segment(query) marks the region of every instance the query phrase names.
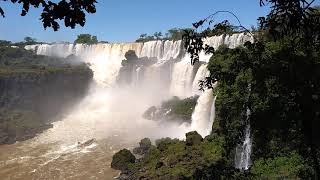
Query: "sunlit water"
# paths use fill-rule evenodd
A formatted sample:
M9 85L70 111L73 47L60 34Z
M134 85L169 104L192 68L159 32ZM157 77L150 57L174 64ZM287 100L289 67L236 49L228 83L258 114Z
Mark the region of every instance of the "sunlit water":
M140 92L134 92L137 96L132 96L133 91L119 90L110 90L103 88L94 88L84 100L60 121L54 123L54 127L48 130L34 138L23 142L18 142L12 145L4 145L0 146L0 179L3 180L15 179L20 180L39 179L43 180L48 179L112 179L120 173L110 168L110 164L114 153L123 148L127 148L131 149L136 146L140 139L145 137L149 137L154 140L161 137L172 137L183 138L184 134L189 128L183 125L171 124L159 124L155 122L142 119L141 115L148 105L147 98L144 93L144 99ZM78 146L78 142L84 142L93 138L97 139L94 143L85 147Z

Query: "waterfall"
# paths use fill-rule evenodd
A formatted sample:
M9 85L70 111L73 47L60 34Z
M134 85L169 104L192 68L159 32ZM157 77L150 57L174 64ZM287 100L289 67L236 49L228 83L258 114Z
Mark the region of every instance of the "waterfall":
M181 40L177 41L166 40L166 41L159 40L157 41L153 41L145 42L140 53L138 53L138 57L152 57L157 58L158 62L165 61L172 59L176 59L180 55L182 48L182 42Z
M121 63L127 50L134 50L139 57L157 58L157 63L149 67L140 67L130 72L133 80L131 87L138 87L140 91L150 98L157 98L161 100L167 99L168 95L173 96L186 97L198 94L200 96L192 116L192 121L191 128L198 131L203 137L210 133L214 116L214 107L215 99L212 94L212 90L208 90L204 92L198 91L198 82L209 75L206 65L209 61L211 56L202 52L199 57L202 64L199 68L191 65L190 55L183 51L183 43L181 40L177 41L163 40L158 40L142 43L115 43L107 44L101 43L92 45L78 44L42 44L26 46L25 49L34 51L40 55L66 57L73 54L79 57L85 62L89 64L94 74L94 81L98 84L104 87L114 87L115 82L122 66ZM205 43L215 48L215 49L224 44L231 48L241 45L247 41L253 41L252 37L243 33L238 34L208 37L204 39ZM164 83L165 79L170 82ZM167 78L163 78L165 74Z
M192 86L192 90L193 94L195 94L199 95L203 92L199 90L199 84L200 80L203 80L210 75L210 73L208 69L207 68L207 64L202 64L199 68L193 81Z
M193 113L192 116L191 130L196 131L202 136L204 137L210 134L212 129L212 125L214 116L214 104L215 98L214 98L212 93L212 89L208 89L210 90L205 90L200 96L197 102L197 104Z
M126 58L124 56L128 50L133 50L137 52L141 52L142 44L138 43L115 43L113 44L97 44L93 45L77 44L76 45L70 44L52 44L54 45L43 44L35 46L26 46L26 49L31 49L35 50L37 54L42 55L62 57L66 57L72 54L80 57L86 62L90 64L90 66L94 73L94 78L96 82L104 85L111 86L115 81L121 67L121 61Z
M212 102L211 108L209 121L209 125L211 125L211 128L209 133L208 134L208 135L211 134L212 130L212 126L215 118L215 104L217 96L215 96Z
M249 169L250 165L251 165L251 161L250 157L251 157L252 146L251 131L250 124L249 120L251 112L250 109L247 109L246 114L246 122L245 135L245 139L242 145L238 145L236 148L235 159L235 168L245 170Z
M191 95L192 83L193 79L192 78L193 74L193 70L194 66L192 66L190 60L188 59L182 59L181 61L174 64L173 67L171 80L170 91L171 95L176 96L182 97L186 97Z

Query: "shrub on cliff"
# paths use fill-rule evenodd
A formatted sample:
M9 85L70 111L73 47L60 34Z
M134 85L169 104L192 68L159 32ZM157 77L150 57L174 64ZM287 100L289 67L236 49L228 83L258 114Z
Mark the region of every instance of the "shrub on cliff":
M134 163L136 159L134 155L128 150L126 149L122 149L113 156L111 164L111 167L117 170L125 171L129 169L130 164Z
M224 147L224 142L223 138L207 138L203 139L197 132L191 132L186 134L187 141L181 141L177 139L164 138L156 141L156 146L151 146L149 150L145 153L143 157L134 163L127 163L130 172L128 175L132 179L137 179L141 178L150 179L196 179L199 177L206 177L210 178L219 176L214 176L210 173L213 167L216 171L221 170L221 164L226 165L223 155L225 154ZM123 170L124 174L129 171ZM198 172L204 176L199 176ZM130 152L126 152L127 155ZM119 156L118 152L116 155Z
M142 116L146 119L153 120L164 120L180 122L186 122L190 123L191 121L192 114L196 105L198 97L199 96L192 96L194 97L190 97L183 99L179 99L178 97L174 97L168 100L163 102L160 106L160 107L153 106L146 110Z
M202 141L203 140L201 136L202 135L200 135L195 131L191 131L193 132L188 132L186 135L186 145L191 146L195 145L199 145Z
M134 154L142 155L148 152L149 150L152 146L152 144L149 138L146 138L142 139L139 143L139 147L134 148L133 151Z
M255 161L251 169L252 174L257 178L262 179L299 179L299 177L303 177L304 174L308 174L306 172L310 170L310 167L307 166L304 161L302 156L295 152L291 152L291 153L270 158L260 158ZM304 178L308 179L307 177Z
M94 44L98 43L97 36L93 36L89 34L82 34L78 35L76 40L74 42L75 44L79 43L77 44Z
M157 149L160 149L158 150L163 151L167 149L168 147L169 146L178 142L180 141L177 139L172 139L168 137L166 138L162 138L155 141Z

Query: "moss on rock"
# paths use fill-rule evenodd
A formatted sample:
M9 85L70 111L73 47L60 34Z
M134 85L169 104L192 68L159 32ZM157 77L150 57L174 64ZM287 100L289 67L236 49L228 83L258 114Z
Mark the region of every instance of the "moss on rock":
M136 159L134 155L128 150L126 149L122 149L113 156L111 164L111 167L117 170L125 171L129 169L130 164L134 163Z

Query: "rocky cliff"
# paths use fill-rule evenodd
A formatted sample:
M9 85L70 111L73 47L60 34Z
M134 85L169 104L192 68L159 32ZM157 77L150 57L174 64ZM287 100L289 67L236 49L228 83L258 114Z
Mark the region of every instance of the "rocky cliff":
M43 56L34 55L30 52L24 50L0 49L0 63L0 144L7 143L13 143L16 141L24 140L34 136L38 133L50 127L50 123L57 119L58 116L78 102L86 94L93 76L92 70L85 64L80 63L74 64L68 63L66 59L53 59Z

